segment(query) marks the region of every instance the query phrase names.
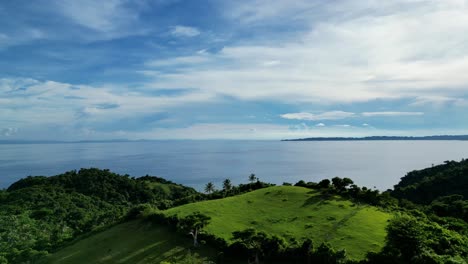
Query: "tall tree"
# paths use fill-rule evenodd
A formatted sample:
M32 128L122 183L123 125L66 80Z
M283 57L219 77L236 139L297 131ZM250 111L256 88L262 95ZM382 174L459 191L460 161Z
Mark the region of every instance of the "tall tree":
M213 191L214 193L215 188L214 184L212 182L208 182L205 187L205 191L206 193L211 194Z
M198 242L198 236L201 230L209 223L210 217L199 212L195 212L180 220L178 224L179 228L183 230L189 230L189 234L191 234L193 238L194 243L194 247L198 247L199 243Z
M250 189L252 189L252 186L255 181L259 179L255 176L256 175L252 173L252 175L251 173L249 177L250 185Z
M232 184L230 179L225 179L223 182L223 189L225 193L225 196L230 192L232 188Z

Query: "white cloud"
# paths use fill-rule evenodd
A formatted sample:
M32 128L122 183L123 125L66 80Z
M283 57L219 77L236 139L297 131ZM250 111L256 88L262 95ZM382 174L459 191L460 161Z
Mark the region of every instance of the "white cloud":
M148 61L144 64L150 67L157 67L178 66L196 66L196 65L209 62L211 59L210 57L202 55L195 55L191 56L186 56L168 59L157 59Z
M310 121L325 120L336 120L343 119L356 116L355 115L355 114L350 112L338 111L332 111L328 112L325 112L317 114L303 112L297 113L289 113L280 115L281 117L285 119L306 120Z
M40 81L32 79L0 79L0 98L5 98L0 105L0 118L2 126L13 127L32 126L39 127L51 125L57 125L65 127L75 125L90 126L111 120L136 117L144 115L167 111L174 107L191 103L208 102L214 99L214 95L201 91L194 91L175 96L156 96L134 91L130 88L122 87L115 87L79 85L49 81ZM4 133L11 132L5 130Z
M331 111L329 112L324 112L317 114L305 112L293 113L289 113L280 115L283 119L298 120L316 121L321 120L337 120L351 118L360 117L358 116L367 117L383 117L406 116L421 116L425 114L422 112L402 112L394 111L372 112L363 112L359 114L354 113L350 112L340 111ZM316 126L322 126L324 123L320 123ZM363 124L363 126L368 126L368 124Z
M180 37L194 37L200 35L201 32L198 29L194 27L185 26L177 25L179 26L175 26L171 31L171 33L173 36Z
M451 97L436 95L428 95L426 96L419 96L415 98L414 102L410 103L410 106L420 107L421 106L426 106L428 105L433 107L437 107L439 108L447 105L464 106L468 106L468 102L466 99L460 98Z
M361 115L365 117L378 117L383 116L383 117L402 116L421 116L425 114L422 112L394 112L388 111L386 112L363 112Z
M18 133L18 129L16 128L3 128L5 129L0 129L0 136L2 136L9 137L14 135Z
M194 67L186 67L158 76L152 86L168 88L193 87L246 100L277 100L289 102L311 102L325 104L337 102L359 102L377 99L396 99L435 95L453 97L468 93L468 33L468 6L465 1L398 1L383 4L379 1L344 1L339 4L322 4L319 9L310 8L320 2L309 4L304 1L295 2L283 1L273 4L269 1L250 1L253 11L245 10L230 10L233 19L241 17L247 21L270 22L278 19L284 9L285 13L298 14L302 7L313 14L309 20L307 15L300 16L300 21L285 18L281 23L298 23L306 29L300 33L283 36L281 34L236 45L228 45L216 54L205 54L210 58ZM318 10L325 12L322 17L317 14ZM181 60L175 57L174 61Z
M323 127L327 126L323 123L319 123L314 126L318 127Z
M56 3L64 15L68 17L76 23L80 25L97 31L106 32L112 32L114 31L125 23L128 23L137 19L137 14L125 6L125 0L111 0L101 1L85 0L79 1L67 0L65 1L56 1Z

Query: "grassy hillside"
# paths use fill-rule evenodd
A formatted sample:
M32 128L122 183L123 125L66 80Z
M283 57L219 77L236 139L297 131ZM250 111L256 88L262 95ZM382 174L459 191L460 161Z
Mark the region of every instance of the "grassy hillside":
M145 263L154 263L158 264L163 261L171 261L178 260L186 256L192 243L191 239L174 232L162 226L155 226L148 222L140 220L136 220L115 226L105 231L96 234L84 239L53 254L44 259L41 263L65 263L69 264L96 263L126 263L130 264ZM197 253L203 256L213 257L216 256L215 251L205 246L191 253Z
M260 231L281 236L290 242L295 239L300 242L310 237L316 246L325 241L330 243L336 249L346 248L349 258L362 259L367 251L378 251L384 246L385 228L391 215L371 206L354 204L337 196L329 197L323 197L319 191L309 189L301 187L287 186L279 186L262 189L241 195L218 200L207 201L184 205L167 210L166 214L184 216L197 211L204 213L212 218L209 225L205 228L206 232L210 233L228 240L232 239L232 232L252 227Z

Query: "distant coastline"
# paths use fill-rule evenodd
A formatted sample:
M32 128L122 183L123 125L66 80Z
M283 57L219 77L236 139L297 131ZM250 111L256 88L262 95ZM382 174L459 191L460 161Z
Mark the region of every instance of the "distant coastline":
M284 139L280 141L410 141L429 140L433 141L444 140L453 140L464 141L468 140L468 135L436 135L432 136L380 136L358 137L317 137L294 139Z
M67 144L86 143L106 143L127 142L135 142L148 141L146 140L137 140L117 139L113 139L109 140L90 140L70 141L64 141L44 140L0 140L0 144Z

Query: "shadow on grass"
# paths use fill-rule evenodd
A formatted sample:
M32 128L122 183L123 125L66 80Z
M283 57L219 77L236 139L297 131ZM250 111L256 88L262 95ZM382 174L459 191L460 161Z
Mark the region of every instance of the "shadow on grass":
M330 193L321 191L323 192L318 194L315 192L310 192L307 194L312 194L314 195L305 200L304 205L303 203L302 207L305 207L313 205L321 205L326 204L330 201L346 201L348 200L344 198L335 194Z
M159 263L163 261L178 262L185 257L189 253L211 258L216 256L216 250L205 245L195 249L192 246L192 241L191 237L186 237L172 231L168 227L149 224L141 220L137 220L121 224L77 242L44 259L43 263L64 263L71 264L94 263Z

